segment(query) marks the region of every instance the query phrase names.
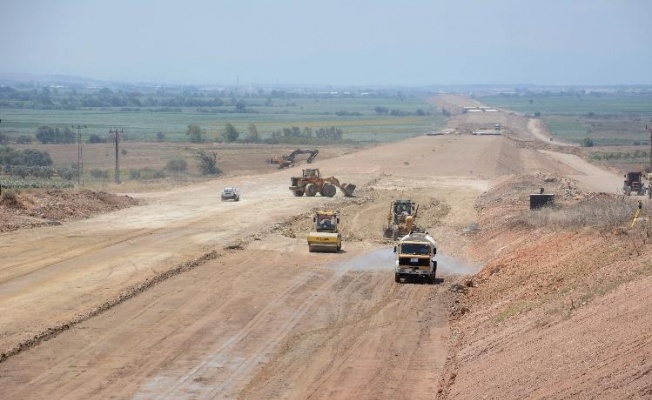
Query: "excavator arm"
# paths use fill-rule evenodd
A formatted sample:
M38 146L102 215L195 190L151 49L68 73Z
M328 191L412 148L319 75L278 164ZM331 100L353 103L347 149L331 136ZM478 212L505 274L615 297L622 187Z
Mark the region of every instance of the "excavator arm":
M317 156L319 152L317 149L296 149L291 154L278 156L268 160L268 163L273 164L278 164L279 168L283 168L290 167L294 164L297 155L306 154L310 154L309 158L307 159L307 163L312 163Z

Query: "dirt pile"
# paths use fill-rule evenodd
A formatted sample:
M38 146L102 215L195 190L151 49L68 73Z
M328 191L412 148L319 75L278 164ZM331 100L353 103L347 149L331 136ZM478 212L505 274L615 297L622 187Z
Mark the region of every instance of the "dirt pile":
M395 199L411 199L419 205L416 221L418 225L427 229L437 226L450 210L450 206L438 198L423 193L419 190L383 190L370 188L359 191L355 198L339 199L328 203L323 208L339 210L340 216L340 228L344 242L386 242L383 238L383 224L387 222L391 201ZM284 223L278 225L277 229L285 236L293 238L304 236L314 228L314 224L312 220L313 213L309 212L298 215Z
M13 231L18 229L31 228L40 226L57 224L61 222L87 218L91 216L137 205L137 200L129 196L121 196L100 191L82 190L67 191L55 189L51 190L33 191L21 193L5 190L0 200L0 232Z
M520 193L527 191L532 180L518 177L499 185L480 199L479 229L472 239L474 254L487 260L486 267L470 281L460 283L453 315L453 338L439 397L452 399L593 398L649 398L652 394L652 291L651 240L652 222L642 219L632 226L626 216L617 227L571 226L565 227L531 224L526 216L537 214L528 210ZM580 201L590 201L594 209L619 203L596 201L607 195L572 193L561 198L554 212L563 213ZM554 192L565 194L567 182L562 182ZM645 216L652 216L649 209L644 211Z

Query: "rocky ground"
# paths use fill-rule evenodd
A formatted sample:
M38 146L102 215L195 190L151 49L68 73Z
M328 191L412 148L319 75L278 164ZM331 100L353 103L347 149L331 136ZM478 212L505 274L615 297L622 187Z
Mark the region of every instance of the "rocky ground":
M82 219L136 205L138 201L132 197L124 195L118 195L102 191L82 190L61 190L57 189L20 191L4 189L4 193L0 198L0 232L4 232L50 225L55 225L71 221Z

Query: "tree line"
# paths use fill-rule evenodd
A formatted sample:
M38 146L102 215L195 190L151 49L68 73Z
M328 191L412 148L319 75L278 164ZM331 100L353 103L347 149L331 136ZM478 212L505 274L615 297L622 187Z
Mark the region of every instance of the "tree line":
M271 144L282 143L296 143L300 142L307 143L342 141L344 132L340 127L322 127L315 129L308 127L284 127L278 130L272 132L270 138L262 139L255 124L251 123L247 126L247 132L243 135L232 123L227 123L224 129L220 134L220 140L226 142L265 143ZM186 134L192 143L200 143L205 142L205 131L197 124L189 124L186 130Z

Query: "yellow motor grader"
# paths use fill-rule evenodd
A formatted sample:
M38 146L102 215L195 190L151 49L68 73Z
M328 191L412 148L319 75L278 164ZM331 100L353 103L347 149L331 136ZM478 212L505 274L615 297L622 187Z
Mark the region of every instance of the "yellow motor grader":
M388 239L397 240L401 237L406 235L413 231L421 231L421 228L416 225L415 219L416 219L419 206L410 200L402 200L392 200L387 218L387 223L383 227L383 238Z
M315 212L313 219L315 226L315 230L307 235L307 240L310 252L322 251L325 252L339 252L341 249L342 236L338 229L339 217L337 211L331 210L320 210Z

